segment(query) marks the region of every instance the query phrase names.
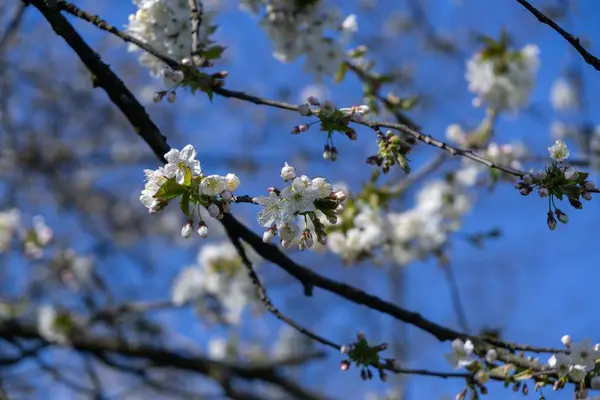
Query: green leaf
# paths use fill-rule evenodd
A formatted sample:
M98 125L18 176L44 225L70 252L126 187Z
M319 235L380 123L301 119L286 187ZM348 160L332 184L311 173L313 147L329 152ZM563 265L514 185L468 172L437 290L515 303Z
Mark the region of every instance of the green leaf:
M578 172L576 181L581 184L583 185L587 179L590 173Z
M207 94L210 101L212 102L213 100L213 92L212 88L208 87L206 88L204 88L201 90Z
M339 83L343 81L348 70L348 65L346 62L342 62L344 63L341 63L339 68L335 76L335 83Z
M210 60L219 59L225 50L225 47L221 46L214 46L209 48L202 53L202 55L206 60Z
M192 180L192 173L190 167L186 167L186 169L184 179L184 186L189 187L191 186Z
M159 189L153 198L157 198L167 200L173 199L186 192L187 190L185 187L171 180L167 180Z
M189 217L190 215L189 207L190 205L190 192L186 191L183 195L180 200L180 208L183 213L187 216Z

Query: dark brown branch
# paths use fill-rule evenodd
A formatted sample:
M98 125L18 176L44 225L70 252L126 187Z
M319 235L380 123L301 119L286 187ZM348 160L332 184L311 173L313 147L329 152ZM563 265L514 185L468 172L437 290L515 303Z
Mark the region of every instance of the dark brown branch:
M245 365L241 362L227 363L213 360L197 355L185 355L157 347L92 336L82 332L69 337L70 346L78 350L94 354L103 353L110 353L134 359L147 360L157 367L172 368L200 373L218 380L221 377L234 377L248 381L259 380L278 386L285 390L298 399L317 400L325 399L324 397L301 388L298 384L284 377L271 365ZM34 326L21 323L15 320L9 320L0 324L0 337L7 339L29 339L47 342L41 337Z
M544 14L532 5L527 0L516 0L519 3L538 19L538 21L549 26L563 37L571 46L575 48L585 61L587 63L596 69L600 71L600 59L596 57L589 52L582 46L578 37L571 34L558 25L558 24Z
M44 16L57 34L63 38L66 42L76 53L92 74L92 79L94 86L104 88L112 102L122 110L127 110L125 115L135 130L137 134L141 136L160 159L164 161L164 155L169 149L166 139L161 133L159 129L150 118L143 107L125 85L87 44L64 17L56 10L51 8L42 0L34 0L30 3L37 8Z

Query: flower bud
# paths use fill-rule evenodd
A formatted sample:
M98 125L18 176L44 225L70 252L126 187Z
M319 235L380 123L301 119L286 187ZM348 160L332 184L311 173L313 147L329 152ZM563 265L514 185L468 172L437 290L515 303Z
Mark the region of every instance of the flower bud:
M577 172L574 168L570 167L564 171L564 175L567 180L573 180L577 178Z
M533 177L531 175L527 174L525 175L524 175L522 179L524 184L528 185L532 185L533 183Z
M387 380L387 376L386 372L382 369L379 369L379 375L380 379L382 382L386 382Z
M200 237L204 239L205 238L208 236L208 228L204 221L201 221L198 228L197 232Z
M542 198L548 197L549 196L549 192L547 188L543 187L541 187L538 191L539 196Z
M550 210L547 215L547 223L550 230L555 230L557 223L552 212Z
M479 370L475 375L475 377L474 377L478 384L482 385L489 381L489 374L484 370Z
M557 218L561 223L566 224L568 223L569 219L567 215L560 210L556 208L555 213Z
M281 243L282 247L287 248L291 245L291 241L289 240L281 240Z
M535 178L538 180L542 180L546 179L547 175L546 171L542 170L540 170L535 174Z
M590 201L592 198L592 194L593 193L589 192L586 191L582 193L582 198L587 201Z
M311 112L310 108L307 104L303 104L299 106L298 107L298 112L303 116L310 116L312 112Z
M299 132L304 132L308 131L309 127L309 125L307 124L302 124L298 126Z
M576 208L577 209L582 209L582 203L576 198L572 197L568 197L568 200L572 207Z
M494 349L489 349L486 354L485 358L488 363L491 363L497 360L497 351Z
M330 224L334 225L336 224L338 220L337 216L327 216L327 219Z
M335 192L334 191L335 199L341 202L344 202L346 198L346 193L343 191L340 190Z
M162 101L162 99L164 96L164 92L155 92L153 96L153 101L154 103L158 103Z
M216 204L212 203L207 208L208 212L211 217L216 218L219 216L220 212L220 208Z
M233 198L233 196L231 192L226 190L227 191L223 191L220 196L222 197L220 198L227 202L230 202Z
M281 170L281 177L286 181L292 180L296 177L295 168L291 166L290 166L286 161L284 166Z
M350 368L351 364L346 360L340 362L340 368L342 371L346 371Z
M565 347L569 347L572 342L572 340L570 336L569 335L565 335L561 337L561 342Z
M267 229L263 234L263 242L266 243L270 243L274 237L276 232L275 228L274 227Z
M342 346L341 346L340 350L342 354L349 354L352 350L352 345L344 345Z
M584 188L589 191L595 190L595 188L596 188L594 183L590 181L586 181L584 185Z
M193 64L193 63L191 59L186 57L181 60L181 63L185 66L192 66Z
M176 93L172 91L167 94L167 101L170 103L174 103L176 100Z
M524 196L526 196L530 194L532 190L533 189L529 186L527 186L520 189L520 194Z
M338 158L338 153L336 148L334 147L332 147L331 152L331 159L332 161L336 161Z
M328 160L332 158L331 157L332 154L330 150L326 149L326 151L325 149L322 156L324 160Z
M192 220L188 220L184 225L182 228L181 232L181 236L186 239L190 238L192 236L193 230L193 222Z
M319 106L320 104L317 98L313 96L309 96L307 100L309 104L315 106Z

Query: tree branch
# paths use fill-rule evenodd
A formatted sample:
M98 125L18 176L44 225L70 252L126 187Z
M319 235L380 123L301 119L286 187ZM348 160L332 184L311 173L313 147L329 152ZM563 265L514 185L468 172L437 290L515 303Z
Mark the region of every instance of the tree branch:
M581 44L579 38L571 34L558 25L558 24L544 14L532 5L527 0L516 0L519 3L538 19L538 21L549 26L558 33L569 43L576 49L585 61L585 62L593 67L600 72L600 59L588 52Z

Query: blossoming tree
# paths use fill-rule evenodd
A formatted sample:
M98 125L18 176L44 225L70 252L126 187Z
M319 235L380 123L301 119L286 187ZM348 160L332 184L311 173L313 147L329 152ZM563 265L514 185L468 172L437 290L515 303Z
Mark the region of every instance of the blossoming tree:
M138 398L324 399L335 398L399 399L412 398L509 398L515 391L542 399L566 394L585 399L600 387L600 347L591 336L557 338L558 346L534 336L530 343L494 324L497 310L483 312L489 318L475 330L454 270L455 244L469 244L468 257L493 243L502 243L504 229L519 221L560 242L569 228L583 223L585 211L569 219L598 193L590 173L598 169L600 132L568 119L549 121L551 134L529 145L513 141L510 123L537 114L532 99L542 68L542 49L523 33L511 36L512 20L501 21L508 29L477 32L474 46L446 38L438 30L422 1L409 1L408 12L394 2L313 0L136 0L127 5L117 2L78 4L62 0L16 0L10 5L0 4L1 173L6 182L0 214L0 250L2 277L0 308L0 398L38 398L50 388L61 398ZM567 47L576 65L550 84L549 104L556 115L581 112L585 103L582 67L600 71L600 60L560 24L572 13L573 4L535 6L526 0L451 5L434 1L439 8L506 7L532 30L543 31ZM439 67L440 60L458 66L449 80L462 86L470 99L456 114L453 93L442 93L443 78L437 69L432 93L453 106L452 118L436 116L438 104L419 91L417 75L399 57L385 60L398 41L408 35L424 39L415 59L435 57L418 68ZM476 200L501 197L511 204L535 204L535 211L519 216L506 204L498 214L505 225L469 224L479 210ZM419 288L435 306L427 312L407 295L407 270L432 267ZM421 364L420 343L442 342L434 364ZM439 392L426 385L411 395L410 382L414 379L447 379ZM301 76L284 90L273 90L277 70ZM451 290L448 295L428 286L439 275ZM429 317L446 304L453 319ZM528 238L518 243L529 252L539 248ZM372 43L370 23L384 26ZM394 323L383 330L379 313ZM351 303L363 307L340 317ZM265 42L255 48L244 36Z

